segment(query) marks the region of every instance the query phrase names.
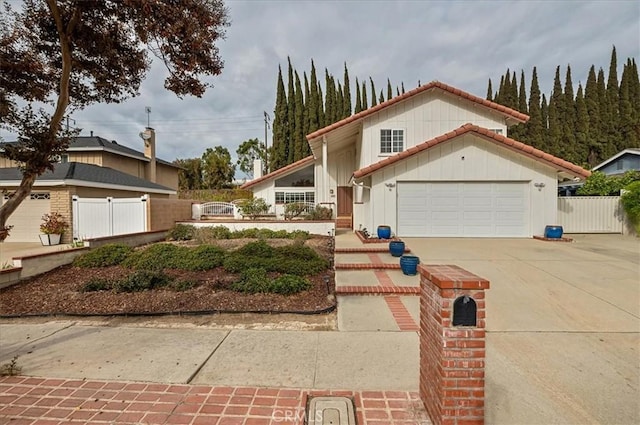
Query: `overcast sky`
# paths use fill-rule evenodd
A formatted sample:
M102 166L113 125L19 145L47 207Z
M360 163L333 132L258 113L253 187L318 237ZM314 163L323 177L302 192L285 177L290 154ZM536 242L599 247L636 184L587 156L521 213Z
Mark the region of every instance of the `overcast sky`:
M264 139L263 110L273 116L278 65L286 71L287 55L300 74L310 69L310 60L314 60L319 73L323 75L325 67L341 81L344 61L348 66L352 88L356 77L361 81L372 76L378 90L385 88L388 77L394 86L403 82L407 90L415 88L419 80L423 83L438 80L485 98L488 78L492 79L495 89L507 68L525 71L528 93L532 67L536 65L542 91L549 94L556 66L560 64L563 80L567 64L571 65L574 84L584 83L591 63L608 71L611 48L616 45L620 77L623 62L629 57L640 59L640 2L636 1L376 1L251 1L227 0L231 21L226 38L219 45L225 65L222 75L212 80L214 86L204 97L181 100L163 89L164 69L156 63L140 88L140 96L121 104L92 106L74 114L75 124L87 136L92 129L94 134L140 150L143 145L137 134L148 124L144 106L151 106L150 125L156 129L158 156L169 161L179 158L200 157L206 148L222 145L234 155L239 144L249 138ZM7 141L14 137L5 131L0 133Z

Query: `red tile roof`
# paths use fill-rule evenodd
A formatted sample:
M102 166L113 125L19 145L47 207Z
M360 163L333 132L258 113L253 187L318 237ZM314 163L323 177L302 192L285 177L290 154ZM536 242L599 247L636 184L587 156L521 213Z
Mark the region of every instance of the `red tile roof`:
M433 81L379 104L376 106L360 112L335 123L318 130L306 136L307 140L312 140L345 125L363 118L379 111L396 103L400 102L425 91L432 89L439 89L494 110L523 123L529 121L529 116L520 112L488 100L484 99L443 83L437 81Z
M311 155L272 172L265 175L261 177L247 182L241 186L242 189L246 189L266 180L274 178L278 176L297 169L314 162L314 157Z
M413 155L431 148L439 144L450 140L467 133L474 133L492 142L545 164L579 177L585 178L589 176L591 172L579 166L549 154L518 141L495 133L485 128L468 123L457 129L412 147L400 153L358 170L353 173L354 178L361 178Z

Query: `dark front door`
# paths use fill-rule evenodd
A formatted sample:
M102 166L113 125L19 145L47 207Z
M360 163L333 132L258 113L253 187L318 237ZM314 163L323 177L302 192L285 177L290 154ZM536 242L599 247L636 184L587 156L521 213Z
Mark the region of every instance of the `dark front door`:
M337 216L351 216L353 209L353 190L351 186L339 186L337 189Z

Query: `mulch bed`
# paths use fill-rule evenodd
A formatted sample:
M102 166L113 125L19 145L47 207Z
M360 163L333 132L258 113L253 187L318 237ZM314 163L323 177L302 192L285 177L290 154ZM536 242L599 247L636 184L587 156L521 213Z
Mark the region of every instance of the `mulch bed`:
M314 284L311 289L293 295L263 294L244 294L229 290L230 284L239 277L220 268L202 272L193 272L181 270L165 270L166 274L178 279L197 281L199 285L189 290L177 291L166 289L129 293L117 293L112 291L80 292L80 288L91 278L122 278L133 272L129 269L119 266L100 268L79 268L68 265L0 290L0 316L39 315L76 315L157 314L211 312L292 312L309 313L329 310L335 306L335 283L333 270L327 270L321 274L306 277ZM311 238L305 243L327 258L333 258L333 252L328 246L328 237ZM247 240L220 241L227 248L244 244ZM293 241L273 240L274 245L282 245ZM324 278L330 276L329 293Z

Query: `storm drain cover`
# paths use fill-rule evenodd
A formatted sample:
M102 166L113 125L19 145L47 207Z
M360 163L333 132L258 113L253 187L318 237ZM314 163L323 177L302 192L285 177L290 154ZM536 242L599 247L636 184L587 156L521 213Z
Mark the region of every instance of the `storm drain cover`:
M308 415L308 425L356 425L353 402L350 398L334 396L327 396L312 398L309 404Z

